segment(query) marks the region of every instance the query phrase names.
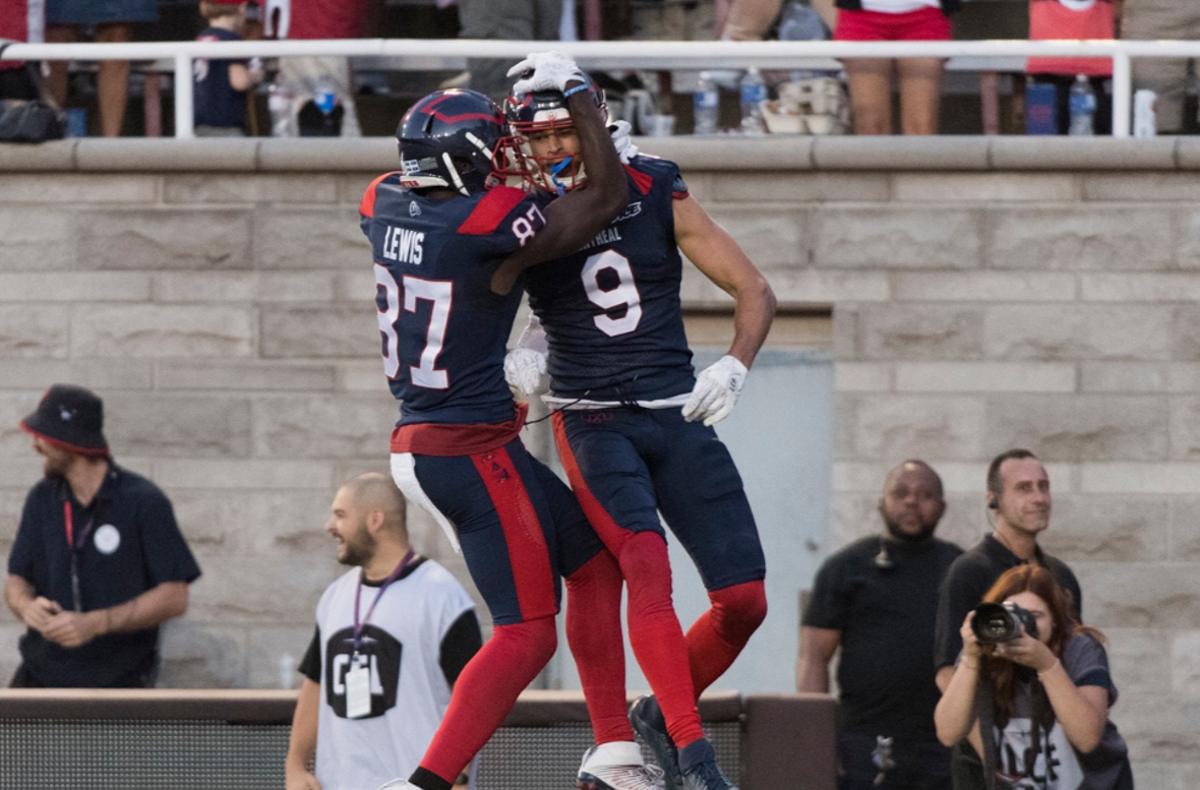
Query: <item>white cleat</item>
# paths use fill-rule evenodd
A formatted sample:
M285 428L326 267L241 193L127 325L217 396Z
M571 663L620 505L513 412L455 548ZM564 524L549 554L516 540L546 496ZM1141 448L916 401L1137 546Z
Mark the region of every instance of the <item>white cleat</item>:
M404 788L413 788L406 779L400 778L390 780L376 789L379 790L401 790Z
M640 748L634 741L609 743L590 747L584 756L577 778L577 790L664 790L663 771L657 766L644 764Z

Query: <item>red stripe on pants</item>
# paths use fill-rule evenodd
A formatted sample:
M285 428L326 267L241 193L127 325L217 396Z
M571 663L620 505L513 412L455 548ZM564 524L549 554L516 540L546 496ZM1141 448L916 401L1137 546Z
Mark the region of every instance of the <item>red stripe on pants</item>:
M522 618L526 620L556 614L555 584L548 549L540 520L522 480L506 450L500 449L471 456L477 470L486 487L499 517L504 534Z

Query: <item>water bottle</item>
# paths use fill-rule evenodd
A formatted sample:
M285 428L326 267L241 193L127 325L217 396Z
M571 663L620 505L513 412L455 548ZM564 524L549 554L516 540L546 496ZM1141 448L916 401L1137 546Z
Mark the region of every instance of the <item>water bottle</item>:
M1157 133L1156 124L1156 93L1148 89L1140 89L1135 92L1134 96L1133 133L1134 137L1143 139L1155 137Z
M694 133L699 135L714 134L718 132L719 100L719 93L711 78L710 72L702 71L699 75L699 79L694 95Z
M318 81L314 91L314 95L313 100L318 109L326 116L330 115L333 111L338 101L336 87L329 75L324 75Z
M764 80L757 67L751 67L740 81L741 125L744 134L762 134L766 132L766 128L761 104L767 100L767 93Z
M290 119L294 98L293 94L284 87L282 83L277 81L269 87L268 107L271 117L273 137L285 137L292 136L290 125Z
M1087 76L1079 73L1069 91L1069 135L1094 136L1094 117L1096 109L1096 96Z

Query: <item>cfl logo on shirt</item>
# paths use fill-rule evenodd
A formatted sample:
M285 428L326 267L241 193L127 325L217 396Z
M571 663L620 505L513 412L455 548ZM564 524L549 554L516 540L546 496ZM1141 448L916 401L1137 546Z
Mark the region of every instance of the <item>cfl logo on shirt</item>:
M359 661L366 660L370 674L371 712L365 718L375 718L383 715L396 705L403 645L385 631L368 624L363 629ZM326 641L324 653L323 684L326 702L338 718L347 718L347 707L345 679L353 661L354 647L353 628L346 628L336 632Z

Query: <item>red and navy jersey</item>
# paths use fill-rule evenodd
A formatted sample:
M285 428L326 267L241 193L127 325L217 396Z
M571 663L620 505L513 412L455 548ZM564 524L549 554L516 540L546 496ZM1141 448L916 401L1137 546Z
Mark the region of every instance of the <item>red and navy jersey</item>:
M631 184L631 201L625 209L585 247L570 256L531 268L525 275L531 306L545 327L550 353L548 364L553 395L590 400L634 401L667 398L691 391L695 380L683 322L680 295L682 260L675 241L673 200L687 198L687 189L674 162L641 155L626 167Z
M402 187L403 173L388 173L371 184L360 205L361 224L373 247L377 307L385 371L394 396L401 401L399 425L422 423L489 424L513 420L514 402L503 373L505 346L523 293L519 286L503 297L489 290L492 274L505 257L534 236L545 224L542 208L550 198L503 186L474 196L436 200Z

